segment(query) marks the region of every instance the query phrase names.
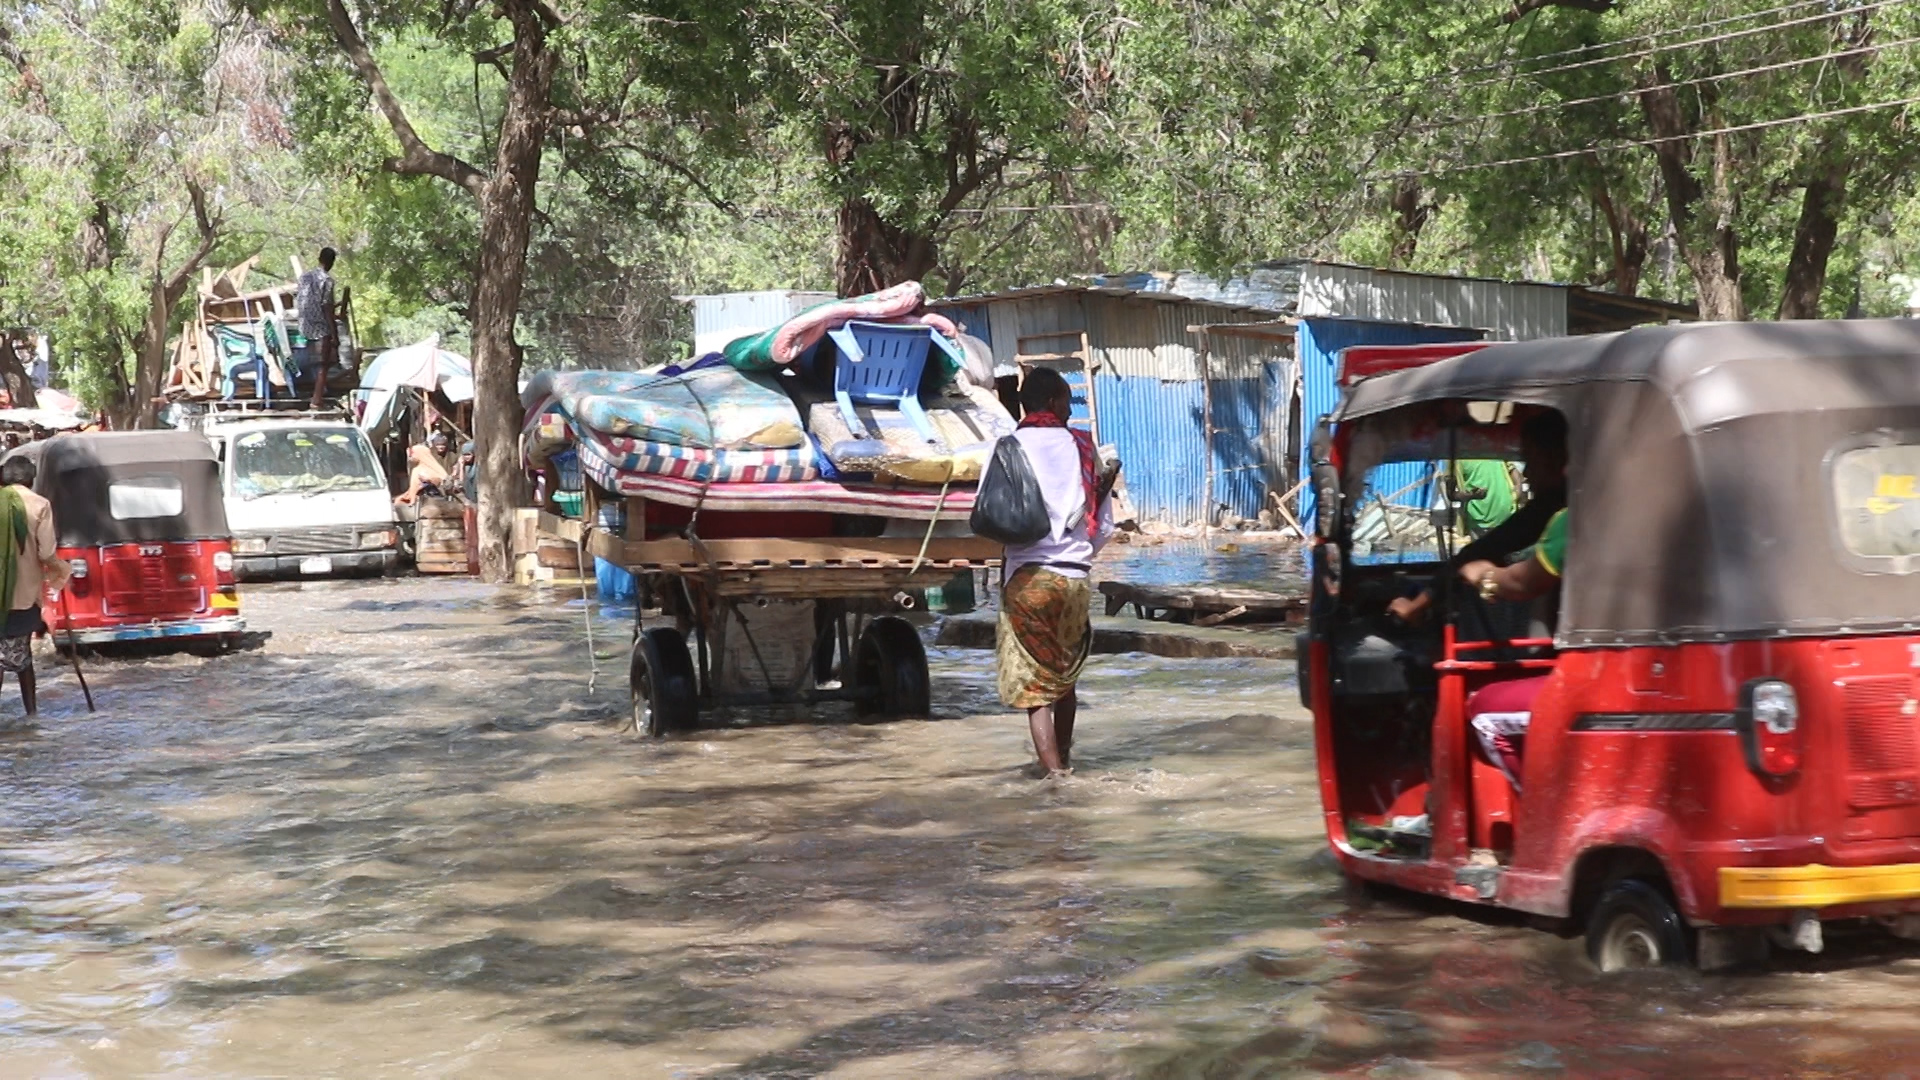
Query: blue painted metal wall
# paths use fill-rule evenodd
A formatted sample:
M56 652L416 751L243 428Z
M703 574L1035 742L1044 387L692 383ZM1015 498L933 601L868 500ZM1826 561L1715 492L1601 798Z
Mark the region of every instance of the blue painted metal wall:
M1201 384L1196 381L1175 381L1099 374L1095 385L1101 416L1101 439L1114 445L1123 464L1126 491L1140 519L1180 523L1198 523L1203 501L1203 468L1201 428L1202 403Z
M1337 370L1340 351L1355 345L1402 345L1480 340L1483 335L1477 330L1335 319L1303 319L1298 325L1296 345L1301 372L1303 439L1309 442L1320 420L1333 410L1338 401ZM1431 487L1416 484L1430 468L1423 463L1397 463L1376 469L1371 486L1384 496L1409 485L1416 485L1393 500L1401 505L1422 506L1431 503ZM1311 528L1317 500L1310 485L1301 492L1300 518ZM1310 466L1309 454L1302 452L1298 478L1304 478Z
M1267 493L1265 456L1262 447L1262 435L1267 421L1264 378L1218 379L1211 381L1214 468L1213 499L1216 521L1221 506L1245 520L1258 515ZM1204 474L1199 481L1205 486Z
M1141 519L1189 525L1204 521L1206 481L1202 416L1207 400L1199 380L1166 380L1101 374L1095 379L1103 442L1113 443L1123 463L1127 493ZM1246 519L1256 516L1267 498L1269 465L1263 447L1268 416L1269 382L1277 382L1278 375L1254 379L1211 380L1211 403L1214 431L1214 504Z

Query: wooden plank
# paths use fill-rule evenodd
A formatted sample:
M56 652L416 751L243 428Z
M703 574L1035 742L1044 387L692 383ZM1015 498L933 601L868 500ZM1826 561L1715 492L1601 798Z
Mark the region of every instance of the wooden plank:
M912 538L780 539L733 539L708 541L698 545L680 538L632 542L597 531L591 533L590 546L593 553L628 568L654 567L697 573L713 569L844 568L890 569L912 567L923 541ZM1001 545L982 537L936 538L927 544L925 562L948 567L980 566L1000 557Z
M1195 619L1193 625L1201 627L1207 627L1214 626L1247 613L1249 609L1244 605L1238 605L1228 610L1207 615Z
M585 523L578 520L564 518L546 511L540 511L538 518L538 531L574 544L579 542L585 537Z

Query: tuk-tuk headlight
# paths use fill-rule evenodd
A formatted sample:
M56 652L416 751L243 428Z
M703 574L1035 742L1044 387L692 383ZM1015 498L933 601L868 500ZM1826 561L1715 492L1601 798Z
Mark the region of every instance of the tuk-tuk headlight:
M229 573L233 570L234 562L233 553L226 551L214 552L212 560L214 568L218 573Z
M1749 767L1757 774L1769 778L1780 779L1795 773L1801 765L1802 747L1798 729L1799 712L1796 692L1790 683L1776 679L1754 679L1742 685L1736 721Z
M233 549L235 553L242 555L258 555L267 553L269 546L269 540L264 537L237 537L233 542Z

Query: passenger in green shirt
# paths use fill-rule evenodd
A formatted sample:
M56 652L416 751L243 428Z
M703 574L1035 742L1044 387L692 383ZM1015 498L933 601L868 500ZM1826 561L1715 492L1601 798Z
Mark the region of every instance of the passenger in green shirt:
M1484 459L1470 459L1453 462L1453 478L1456 488L1464 499L1465 523L1470 535L1477 537L1485 534L1511 517L1516 508L1515 493L1506 461Z
M1529 546L1541 544L1557 527L1564 543L1565 518L1556 516L1566 505L1567 440L1565 419L1557 412L1543 411L1524 422L1521 437L1526 479L1533 496L1525 506L1509 513L1502 523L1455 554L1450 567L1468 586L1491 598L1522 600L1542 595L1558 585L1559 555L1552 555L1554 572L1550 573L1529 553ZM1431 587L1412 597L1397 597L1389 604L1388 613L1409 624L1423 621L1435 597ZM1487 580L1490 570L1501 580L1491 586ZM1509 557L1516 560L1510 566L1501 566Z

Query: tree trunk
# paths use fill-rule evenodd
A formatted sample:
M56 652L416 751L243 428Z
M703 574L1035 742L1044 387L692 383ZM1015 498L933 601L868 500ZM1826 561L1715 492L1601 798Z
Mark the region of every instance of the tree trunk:
M490 582L511 581L513 520L526 488L518 450L523 416L519 398L520 352L513 333L522 295L542 152L549 128L549 98L558 55L547 48L545 27L536 19L517 20L507 105L501 121L494 173L479 186L480 242L470 314L475 381L474 436L479 467L479 547L482 578Z
M173 312L216 247L220 233L220 220L209 211L203 187L197 181L187 180L184 185L190 198L190 213L198 232L198 246L170 274L162 272L173 227L162 230L154 257L148 311L135 341L135 374L129 411L137 428L148 429L158 427L158 396L167 365L166 345Z
M855 197L842 201L836 221L835 289L843 297L862 295L926 276L937 264L938 249L931 236L894 226L884 220L869 200Z
M1422 199L1423 189L1418 179L1413 177L1401 177L1397 182L1389 203L1395 215L1395 236L1390 256L1392 267L1407 268L1414 259L1421 233L1435 207Z
M1844 207L1849 168L1843 152L1824 155L1824 164L1805 186L1801 210L1794 234L1794 241L1786 271L1783 291L1777 317L1782 320L1820 318L1821 301L1829 260L1838 234L1840 213Z
M19 347L24 346L30 350L35 346L33 336L24 333L19 335L0 333L0 376L4 381L12 406L18 408L37 408L35 390L28 366L20 358Z
M1838 233L1852 167L1845 128L1835 126L1820 140L1804 190L1801 210L1788 263L1777 317L1782 320L1819 318L1828 266ZM1834 67L1842 83L1859 81L1865 76L1874 58L1872 53L1857 53L1839 60ZM1864 45L1870 38L1871 9L1860 9L1850 30L1839 35L1836 44L1842 48Z
M1738 321L1747 318L1740 285L1739 240L1734 224L1738 198L1733 194L1727 166L1731 150L1724 135L1715 137L1712 152L1712 188L1703 185L1691 170L1694 158L1692 133L1665 68L1656 66L1654 80L1639 93L1643 113L1653 134L1664 141L1654 145L1680 253L1692 271L1701 319L1712 321Z
M1616 203L1606 182L1602 180L1594 189L1594 201L1607 220L1613 266L1610 277L1615 294L1635 297L1649 251L1649 240L1646 222L1629 207Z
M150 429L159 427L156 400L158 395L160 379L165 366L165 348L173 307L166 294L165 282L156 277L151 284L148 310L141 329L136 338L135 372L129 409L133 428Z

